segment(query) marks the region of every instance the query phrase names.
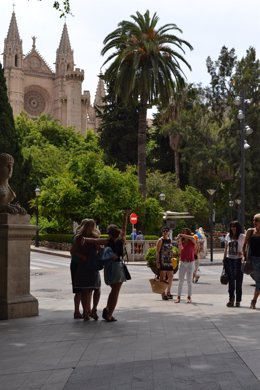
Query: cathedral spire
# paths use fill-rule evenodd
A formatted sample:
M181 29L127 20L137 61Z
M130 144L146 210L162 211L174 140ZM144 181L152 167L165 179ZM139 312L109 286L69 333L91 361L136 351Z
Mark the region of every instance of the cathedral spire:
M103 99L105 96L105 91L104 82L100 76L99 79L97 87L94 101L94 105L98 107L102 106L104 103L103 104Z
M74 70L74 64L73 51L71 48L68 32L67 26L65 22L63 29L59 47L56 52L56 71L58 75L64 75L67 71L71 71Z
M20 38L17 23L16 19L15 12L13 11L9 28L7 36L6 40L7 39L9 41L20 41Z
M13 10L11 20L8 31L7 36L5 40L4 47L4 68L9 67L21 67L23 58L22 41L20 38L16 19L15 13Z

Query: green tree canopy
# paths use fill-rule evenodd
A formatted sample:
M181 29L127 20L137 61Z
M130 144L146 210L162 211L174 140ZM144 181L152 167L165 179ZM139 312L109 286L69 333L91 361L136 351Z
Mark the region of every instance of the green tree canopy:
M123 20L118 24L118 28L108 35L104 41L104 45L101 54L104 55L114 49L114 52L108 56L104 64L110 63L109 67L106 69L105 76L108 80L114 80L115 84L115 94L127 103L133 101L139 108L138 141L138 170L139 186L141 194L146 197L146 130L147 108L149 104L154 104L159 100L163 105L167 105L171 96L184 85L184 75L180 64L183 63L190 69L190 66L183 56L185 46L192 50L192 46L186 41L176 36L176 32L182 32L174 23L168 24L161 27L157 27L159 19L156 13L151 17L148 9L143 16L139 11L135 15L131 15L132 21Z

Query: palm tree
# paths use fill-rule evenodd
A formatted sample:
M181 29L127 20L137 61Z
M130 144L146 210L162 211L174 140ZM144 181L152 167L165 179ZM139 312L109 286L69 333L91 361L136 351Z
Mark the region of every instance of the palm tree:
M143 15L136 11L136 15L130 15L134 22L122 20L118 25L118 28L108 35L103 42L105 44L100 54L104 55L112 49L115 50L106 60L104 65L113 60L106 71L105 76L109 79L115 80L115 94L127 103L131 100L138 103L139 111L138 134L138 167L139 189L145 199L146 194L146 130L147 108L159 102L163 106L167 106L170 97L184 86L185 75L181 69L180 62L185 64L190 70L191 67L179 51L185 54L183 46L187 46L190 50L193 47L186 41L181 39L175 35L175 31L182 32L175 24L167 24L159 28L157 26L159 19L156 13L151 17L148 10Z

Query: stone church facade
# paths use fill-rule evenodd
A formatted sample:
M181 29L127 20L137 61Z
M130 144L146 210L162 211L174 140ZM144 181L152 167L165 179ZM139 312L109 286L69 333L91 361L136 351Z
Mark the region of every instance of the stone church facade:
M56 51L55 71L52 70L36 48L36 38L33 37L32 47L29 53L24 56L22 43L19 34L15 13L13 11L6 39L4 42L3 63L9 99L15 117L22 112L26 112L31 117L36 117L43 113L49 115L57 120L64 126L71 126L84 135L86 129L97 129L99 125L99 121L95 114L94 105L98 106L102 105L102 98L105 93L103 81L99 80L93 106L91 104L90 91L82 91L82 85L84 78L84 70L75 67L74 62L74 54L71 48L66 22L64 25L58 49Z

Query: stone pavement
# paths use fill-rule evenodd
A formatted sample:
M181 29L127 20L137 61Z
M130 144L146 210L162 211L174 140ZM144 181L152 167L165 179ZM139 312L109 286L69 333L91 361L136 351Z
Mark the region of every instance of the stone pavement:
M40 298L40 316L0 322L0 340L1 344L0 365L0 390L86 390L176 390L238 390L243 389L260 390L260 349L259 336L260 332L259 309L253 310L248 308L253 289L249 279L245 279L245 290L242 308L225 308L227 296L226 288L210 278L209 293L203 293L202 285L196 285L196 292L193 296L193 303L188 305L184 298L179 305L171 301L162 301L159 295L151 293L147 280L151 275L150 271L141 271L130 264L130 270L134 279L124 284L116 311L118 322L108 323L101 320L87 322L71 319L73 303L69 283L69 276L61 275L65 287L54 296ZM109 288L105 286L102 290L100 309L104 304ZM219 264L221 259L221 254L216 254Z

